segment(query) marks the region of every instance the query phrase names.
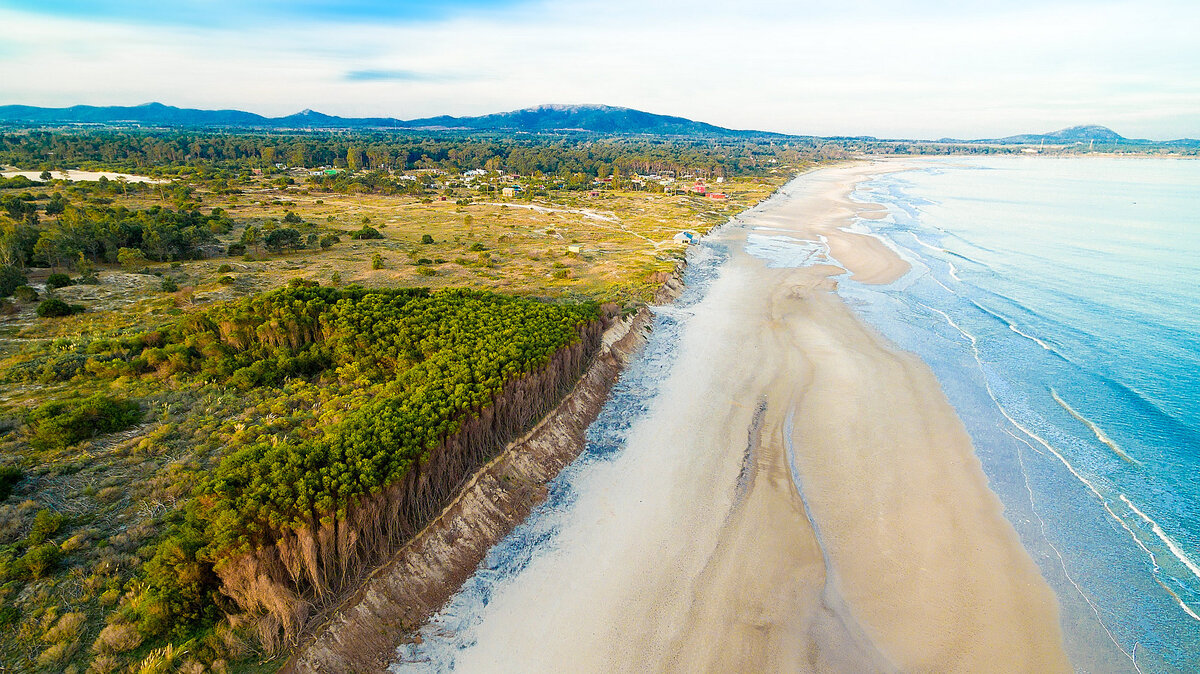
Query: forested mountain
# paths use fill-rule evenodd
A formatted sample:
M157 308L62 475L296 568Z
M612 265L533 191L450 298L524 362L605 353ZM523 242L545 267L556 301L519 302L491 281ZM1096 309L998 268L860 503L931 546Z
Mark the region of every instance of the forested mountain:
M604 133L652 133L664 135L704 135L709 136L760 135L764 132L737 131L679 117L654 114L628 108L600 105L543 105L520 110L475 117L459 117L443 116L409 121L403 124L411 128L458 128L480 130L543 131L562 130L577 130Z
M720 136L777 135L753 131L737 131L679 117L655 114L621 107L598 105L545 105L514 111L474 117L441 116L407 121L393 118L350 118L333 116L310 110L283 117L273 118L236 110L199 110L150 103L145 105L100 107L83 105L64 108L47 108L19 105L0 106L0 121L37 124L129 124L176 127L206 127L284 129L360 129L381 128L495 130L527 132L578 131L613 134L647 134L693 136Z

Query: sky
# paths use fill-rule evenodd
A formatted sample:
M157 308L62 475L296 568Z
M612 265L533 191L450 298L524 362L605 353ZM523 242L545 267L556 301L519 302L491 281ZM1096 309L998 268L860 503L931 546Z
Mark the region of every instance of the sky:
M183 107L240 109L276 117L308 109L344 116L417 117L485 114L549 103L618 105L736 128L818 135L869 135L892 138L986 138L1087 124L1103 124L1128 137L1163 139L1200 136L1200 2L1168 0L1117 1L829 0L650 1L644 0L109 0L0 0L0 105L134 105L154 101Z

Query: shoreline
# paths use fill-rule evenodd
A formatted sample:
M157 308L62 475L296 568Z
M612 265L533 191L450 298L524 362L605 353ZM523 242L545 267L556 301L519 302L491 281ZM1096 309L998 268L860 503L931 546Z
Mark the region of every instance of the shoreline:
M825 269L800 268L781 275L792 287L791 296L775 305L790 329L792 372L803 372L802 382L779 381L777 392L792 399L784 439L795 462L797 488L830 569L828 580L879 653L902 671L1070 671L1063 645L1056 598L1005 516L999 498L991 491L969 435L930 368L917 355L900 351L856 316L840 297L821 286L833 280ZM848 200L856 185L872 176L908 168L903 162L875 162L832 170L796 208L830 204L824 215L792 230L798 239L827 238L832 255L859 283L886 284L901 278L910 267L878 238L839 230L852 223L855 215L875 214L882 206ZM838 256L838 244L858 248L859 255ZM867 237L879 247L864 246L850 236ZM789 204L779 207L789 217Z
M684 626L663 660L671 670L932 671L1068 671L1055 597L1004 515L1000 499L991 491L969 436L929 367L916 355L899 351L854 314L836 293L836 276L847 270L859 283L886 284L903 277L911 267L877 237L844 230L858 216L877 214L880 205L849 201L855 186L872 175L904 169L906 165L889 162L842 166L811 174L787 197L762 209L725 236L736 264L749 276L745 289L766 298L763 308L772 373L758 387L766 412L756 452L754 483L746 498L733 500L731 516L695 583L695 595ZM803 241L826 243L833 264L771 270L741 251L745 236L758 225ZM733 636L734 649L711 645L720 634ZM743 577L744 568L754 568L754 578Z
M517 574L497 583L471 622L471 648L455 651L454 666L467 672L509 668L545 671L1071 671L1063 649L1056 598L1002 512L961 422L928 366L913 354L900 352L858 318L835 292L840 266L773 268L743 250L746 237L758 225L799 240L827 240L836 260L860 279L885 284L906 274L909 266L875 237L841 230L860 211L878 208L847 199L855 184L875 172L896 170L897 163L855 163L805 173L778 194L709 235L731 253L699 302L682 310L687 316L673 359L659 392L629 430L621 454L574 477L572 508L551 515L556 541L530 559Z

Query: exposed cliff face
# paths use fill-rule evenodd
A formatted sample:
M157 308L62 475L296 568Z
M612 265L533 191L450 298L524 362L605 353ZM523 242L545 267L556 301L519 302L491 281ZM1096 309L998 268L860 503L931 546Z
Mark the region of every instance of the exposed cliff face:
M653 316L645 306L633 315L614 320L600 336L594 358L571 391L539 423L472 474L446 508L387 561L376 569L314 629L310 629L281 671L291 673L382 672L391 661L402 638L424 624L466 581L491 549L547 497L546 485L584 449L586 428L596 419L621 371L645 342ZM654 304L670 303L682 292L685 261L680 261L655 294Z
M578 341L559 349L543 367L508 382L489 404L463 423L461 428L428 453L428 458L412 468L402 480L377 493L362 497L336 511L311 518L306 526L274 532L271 543L220 561L215 568L223 593L235 600L245 614L255 617L260 639L269 652L300 637L314 608L334 606L349 592L354 590L365 573L388 560L394 552L437 515L440 506L453 498L464 480L504 448L505 442L531 426L555 402L567 394L602 345L604 318L579 326Z
M614 323L602 336L599 351L572 391L537 425L473 475L453 501L386 564L373 572L356 592L298 650L283 672L378 672L387 667L403 635L424 623L470 576L489 550L523 520L546 497L546 485L583 450L585 431L598 414L625 363L643 343L652 317L646 309ZM677 278L664 286L661 299L668 299L682 287Z

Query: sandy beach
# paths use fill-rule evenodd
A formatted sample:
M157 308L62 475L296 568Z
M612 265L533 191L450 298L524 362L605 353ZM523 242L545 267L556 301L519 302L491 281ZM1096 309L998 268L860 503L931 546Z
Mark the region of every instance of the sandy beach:
M967 434L929 368L918 357L898 351L856 318L833 291L841 267L772 268L742 250L755 226L798 239L827 241L831 257L866 283L888 283L908 272L908 265L875 237L841 230L855 215L879 210L847 199L855 184L874 172L896 170L896 163L860 163L806 174L779 197L712 234L732 255L702 301L692 307L678 350L687 359L672 368L646 415L630 430L625 452L617 461L592 467L551 551L532 560L516 581L499 586L478 629L478 640L456 663L464 671L507 669L554 671L957 671L1048 672L1071 671L1062 647L1056 599L1020 543L987 482Z

